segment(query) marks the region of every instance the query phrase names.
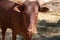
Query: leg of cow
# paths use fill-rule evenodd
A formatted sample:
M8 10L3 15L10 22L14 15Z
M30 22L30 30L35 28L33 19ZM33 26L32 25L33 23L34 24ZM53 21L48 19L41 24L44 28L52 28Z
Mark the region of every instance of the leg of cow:
M3 27L2 30L2 40L6 40L5 36L6 38L6 30L8 29Z
M12 40L16 40L16 32L14 31L12 31Z

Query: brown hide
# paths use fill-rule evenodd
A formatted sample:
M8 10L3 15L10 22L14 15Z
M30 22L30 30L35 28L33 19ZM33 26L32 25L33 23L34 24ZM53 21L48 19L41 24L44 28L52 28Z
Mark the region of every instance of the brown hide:
M24 3L23 6L22 6L23 8L22 8L23 10L20 9L21 8L21 6L18 7L19 10L21 10L21 12L18 12L13 9L14 7L11 10L8 10L9 11L5 10L5 8L3 8L0 6L0 24L2 29L2 35L3 35L2 39L5 40L5 33L6 33L6 30L7 28L11 28L12 29L12 34L14 34L12 35L13 37L12 38L13 40L16 40L16 34L20 34L24 36L24 40L31 40L32 34L37 33L37 28L36 25L37 25L38 8L39 9L39 5L37 1L33 1L34 2L26 1ZM23 7L23 6L25 6ZM3 5L4 6L4 5ZM25 7L25 8L24 7ZM24 9L23 8L24 8Z
M15 3L7 0L3 1L5 0L2 0L0 3L0 8L4 8L6 10L10 10L12 8Z

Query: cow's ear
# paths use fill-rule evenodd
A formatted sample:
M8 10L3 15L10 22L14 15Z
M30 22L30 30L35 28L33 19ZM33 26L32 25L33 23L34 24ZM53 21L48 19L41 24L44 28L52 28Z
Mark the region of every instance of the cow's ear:
M18 9L21 11L24 11L25 9L25 5L19 5Z
M50 10L46 7L39 7L39 12L48 12Z

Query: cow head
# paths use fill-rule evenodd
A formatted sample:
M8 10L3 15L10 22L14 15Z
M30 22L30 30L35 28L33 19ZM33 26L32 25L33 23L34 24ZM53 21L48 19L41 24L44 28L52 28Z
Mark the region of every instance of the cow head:
M40 5L38 1L37 0L35 1L30 1L28 0L24 2L23 5L19 6L18 9L22 11L20 12L23 12L27 14L27 16L28 14L30 18L29 19L29 24L28 31L32 33L37 33L37 27L36 29L37 19L38 14L39 10L41 12L47 12L49 9L45 7L40 7Z
M31 33L37 33L37 27L36 29L37 19L38 14L39 10L41 12L47 12L49 9L45 7L41 7L38 1L36 0L37 1L32 1L26 0L22 5L18 6L18 9L22 12L23 12L29 16L28 20L29 18L29 24L28 31Z
M37 33L37 27L36 29L37 19L38 13L39 5L38 1L25 1L23 5L24 10L22 11L25 13L29 16L28 20L29 18L29 25L28 23L29 28L28 26L28 31L29 35L31 33ZM25 7L25 8L24 9L24 7Z

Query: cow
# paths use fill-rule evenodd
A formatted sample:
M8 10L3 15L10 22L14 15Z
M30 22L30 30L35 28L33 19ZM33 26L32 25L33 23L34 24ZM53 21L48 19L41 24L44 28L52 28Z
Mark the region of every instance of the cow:
M7 28L13 29L12 30L12 37L13 35L12 39L15 40L16 40L16 34L20 34L24 36L24 40L31 40L32 34L37 33L37 26L36 28L37 24L37 18L40 6L39 5L38 1L28 1L28 0L24 2L23 5L20 6L20 5L17 6L18 10L22 11L20 12L16 12L18 11L14 10L14 7L17 5L13 5L15 6L8 10L8 11L1 7L0 10L0 23L2 31L2 37L3 35L2 39L5 40L5 35ZM46 9L48 10L48 8L45 8ZM40 11L41 11L41 10L40 9ZM45 10L45 12L46 12L46 11ZM43 9L44 9L44 8L43 8Z

